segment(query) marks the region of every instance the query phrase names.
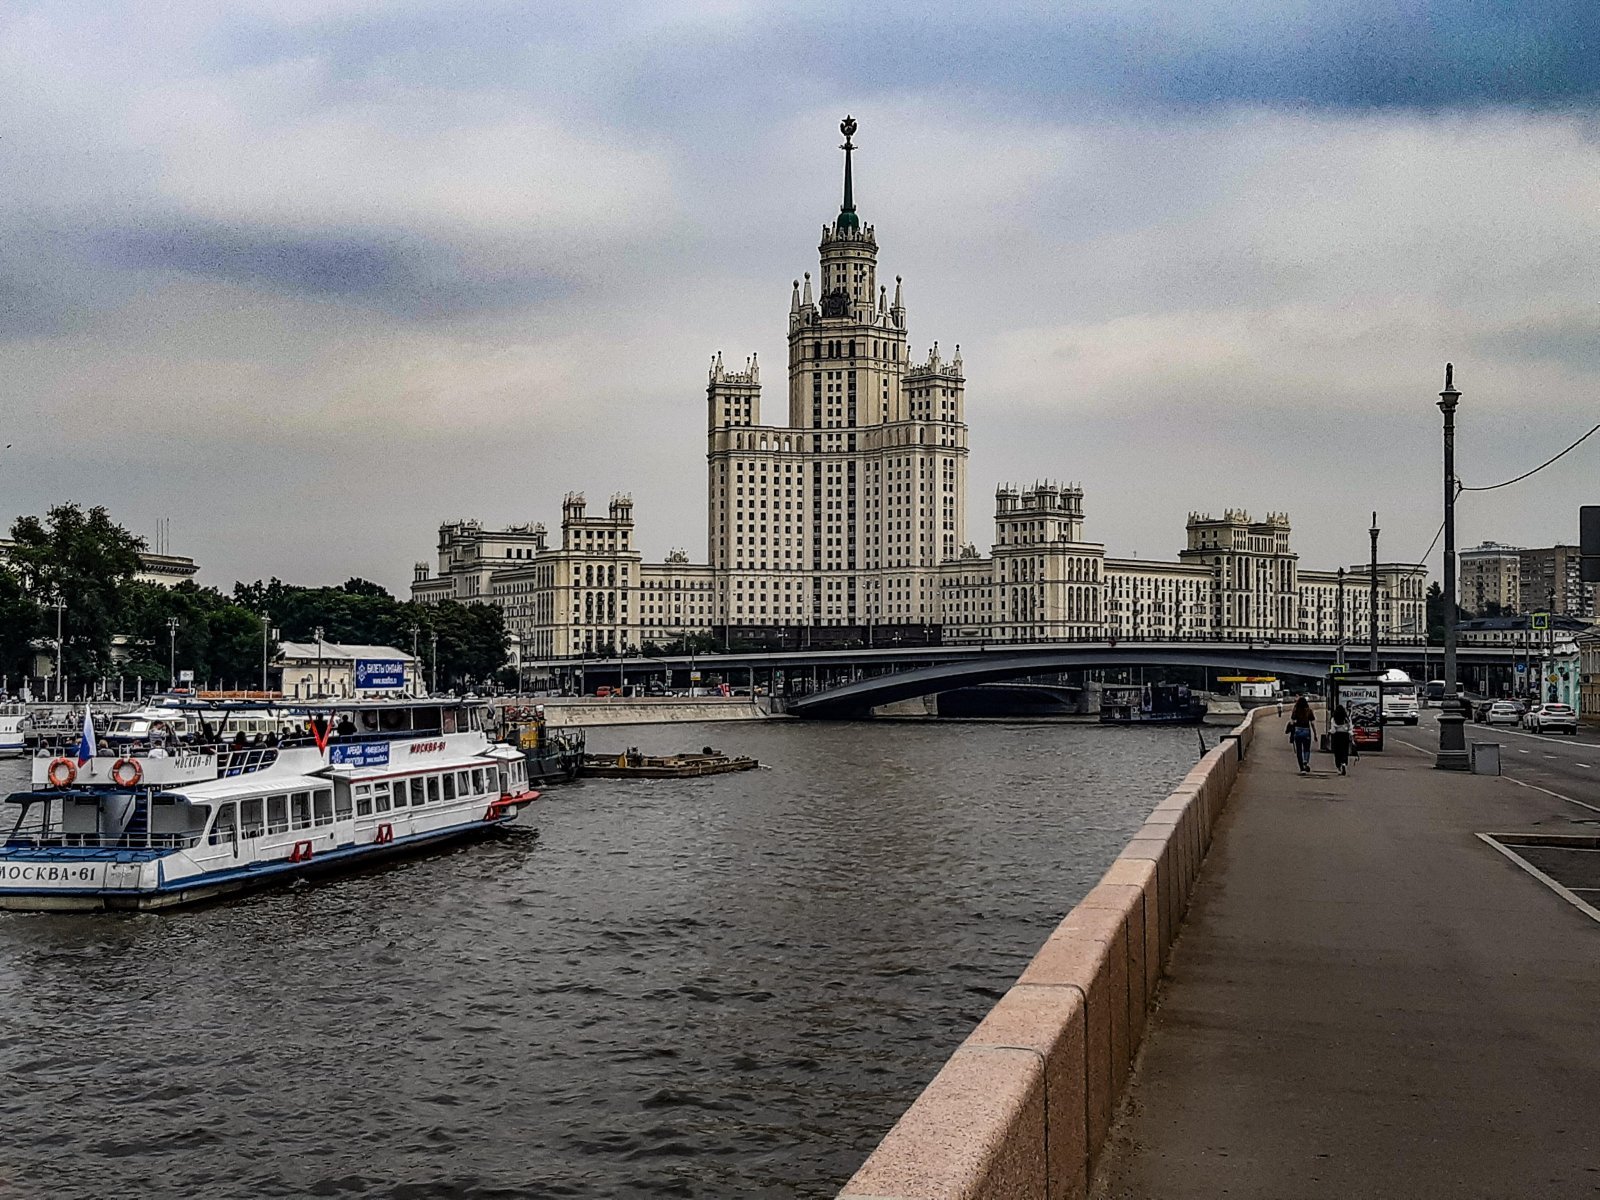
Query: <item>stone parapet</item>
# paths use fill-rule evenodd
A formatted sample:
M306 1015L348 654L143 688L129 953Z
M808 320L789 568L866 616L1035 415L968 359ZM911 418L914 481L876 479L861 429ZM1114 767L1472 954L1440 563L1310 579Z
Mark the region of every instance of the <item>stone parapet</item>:
M1201 760L1151 815L1094 887L1063 919L1012 986L928 1085L839 1194L839 1200L1078 1200L1086 1195L1142 1038L1161 973L1218 820L1265 708L1257 708Z

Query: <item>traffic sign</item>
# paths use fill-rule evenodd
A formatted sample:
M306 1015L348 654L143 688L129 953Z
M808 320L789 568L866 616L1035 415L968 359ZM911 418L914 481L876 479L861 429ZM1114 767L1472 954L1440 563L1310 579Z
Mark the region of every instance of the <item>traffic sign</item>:
M1522 673L1527 670L1527 664L1522 662L1515 663L1515 672Z
M1534 630L1548 630L1550 627L1550 612L1536 612L1531 614L1530 623L1530 628Z

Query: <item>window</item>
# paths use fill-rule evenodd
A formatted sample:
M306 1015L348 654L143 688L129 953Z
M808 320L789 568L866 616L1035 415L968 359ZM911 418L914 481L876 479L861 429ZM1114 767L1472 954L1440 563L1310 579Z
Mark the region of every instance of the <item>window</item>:
M231 844L237 836L237 805L232 801L219 806L217 813L208 838L209 843L213 845L224 844Z
M283 832L289 828L288 808L289 798L286 793L269 797L267 801L267 833L274 833Z
M419 806L425 802L425 787L422 777L412 777L409 783L410 795L410 805Z
M242 801L240 808L240 821L243 837L254 838L260 836L263 830L263 808L264 802L260 797Z
M484 771L481 769L475 769L471 771L474 793L482 793L486 790L484 778Z
M471 776L469 771L463 770L457 774L457 789L459 795L464 796L470 794L472 790L471 783Z
M312 822L311 792L296 792L291 795L290 811L292 826L297 829L309 827Z
M371 815L373 809L372 800L372 786L367 784L355 786L354 793L354 802L356 814L360 816L366 816ZM386 794L387 790L386 785L380 785L384 787Z
M443 798L446 802L456 799L455 778L454 774L445 774L442 779Z
M378 813L384 813L390 811L390 785L386 782L374 783L374 810Z
M314 813L314 823L319 826L333 823L333 793L331 789L317 789L313 795Z

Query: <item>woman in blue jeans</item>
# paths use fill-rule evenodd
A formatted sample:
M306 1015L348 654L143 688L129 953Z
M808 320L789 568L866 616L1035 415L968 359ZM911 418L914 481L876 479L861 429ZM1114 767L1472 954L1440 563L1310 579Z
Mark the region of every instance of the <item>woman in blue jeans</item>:
M1314 714L1306 697L1302 695L1298 699L1294 707L1286 730L1292 741L1301 773L1310 773L1311 748L1315 732Z

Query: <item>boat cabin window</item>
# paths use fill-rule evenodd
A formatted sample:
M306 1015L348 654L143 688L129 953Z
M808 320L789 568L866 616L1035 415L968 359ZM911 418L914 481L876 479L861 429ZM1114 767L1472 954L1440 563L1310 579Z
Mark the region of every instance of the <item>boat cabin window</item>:
M336 820L349 820L352 815L352 801L348 790L339 789L334 792L334 810Z
M379 715L376 710L362 710L357 714L359 727L362 732L366 733L378 731L379 726Z
M457 782L458 792L462 797L471 794L473 790L471 783L471 775L469 771L464 770L457 773Z
M486 791L485 783L484 772L481 768L472 770L473 790L474 794L480 794Z
M297 829L309 827L312 823L311 796L310 792L303 791L292 793L290 809L292 826Z
M363 816L369 815L373 812L372 801L372 784L357 784L354 789L354 803L356 815Z
M440 800L440 780L438 776L427 776L426 782L427 800L436 803Z
M450 801L456 798L455 778L453 773L445 774L442 778L442 796L445 801Z
M421 806L425 801L425 786L421 776L411 778L409 782L410 794L410 803L414 806Z
M374 791L374 810L379 813L384 813L390 811L390 785L386 782L378 782L373 785Z
M252 838L260 836L263 831L263 813L264 801L261 797L243 800L240 807L240 822L244 838Z
M442 713L442 732L446 734L457 733L458 711L454 709L444 709Z
M289 828L288 806L289 798L287 794L280 794L267 797L267 830L269 834L283 832Z
M314 813L315 824L320 826L333 823L333 793L331 789L317 789L313 795Z
M209 835L208 842L213 845L232 843L238 835L237 813L238 805L234 802L227 802L219 805Z

